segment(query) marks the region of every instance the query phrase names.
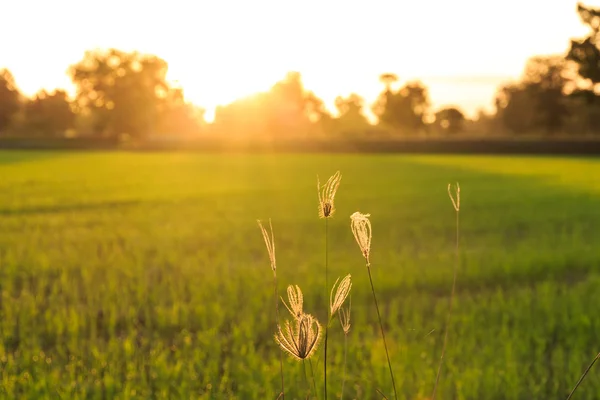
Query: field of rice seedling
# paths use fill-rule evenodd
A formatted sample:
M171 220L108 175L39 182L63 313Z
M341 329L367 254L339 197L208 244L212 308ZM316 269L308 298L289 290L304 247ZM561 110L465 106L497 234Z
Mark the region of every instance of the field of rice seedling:
M257 219L261 221L275 245L278 294L287 301L287 285L298 285L303 294L303 308L322 325L321 339L305 362L283 353L285 399L298 399L310 394L323 400L324 334L330 312L330 290L336 280L351 274L351 290L341 310L351 304L347 337L336 316L327 329L327 397L349 399L395 398L381 332L383 327L399 399L431 399L443 345L455 262L456 213L447 191L448 183L460 182L460 237L456 289L436 399L532 399L565 398L600 348L600 160L581 158L367 155L229 155L184 153L68 152L0 152L0 398L130 399L135 398L276 399L281 390L280 351L276 338L273 269ZM382 322L379 326L364 252L350 226L352 213L369 214L372 233L368 256ZM323 184L338 170L341 174L333 216L321 219L316 175ZM600 370L593 369L572 398L595 399L600 391ZM286 307L279 302L280 323L293 319ZM327 246L327 288L324 272Z

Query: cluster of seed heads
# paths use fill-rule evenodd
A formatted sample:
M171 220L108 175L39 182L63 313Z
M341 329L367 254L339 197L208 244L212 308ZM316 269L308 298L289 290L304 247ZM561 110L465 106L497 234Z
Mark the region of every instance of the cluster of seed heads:
M281 299L285 306L292 316L292 320L286 320L283 327L278 323L275 340L282 350L298 360L304 360L310 358L317 348L322 334L322 327L318 320L313 316L304 312L303 308L304 304L303 293L298 285L289 285L287 289L288 303L282 298ZM329 314L330 322L337 312L344 335L348 335L351 326L350 322L351 300L349 300L347 309L343 306L350 293L352 285L350 273L342 279L338 278L331 289L329 304ZM370 271L370 257L372 234L370 215L356 212L350 216L351 222L351 229L356 241ZM319 218L329 218L335 213L334 199L341 180L341 175L338 171L322 186L317 175L317 188L319 204ZM269 219L270 235L259 220L258 224L261 230L267 249L272 270L276 279L276 266L274 236L271 223ZM452 194L452 185L448 183L448 193L456 213L460 211L460 188L457 182Z

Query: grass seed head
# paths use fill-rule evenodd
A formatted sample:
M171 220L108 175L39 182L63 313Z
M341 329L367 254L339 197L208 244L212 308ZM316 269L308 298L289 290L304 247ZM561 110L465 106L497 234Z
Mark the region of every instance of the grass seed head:
M335 314L341 307L345 301L349 294L352 286L351 277L350 273L348 275L343 278L339 284L336 290L336 285L339 279L337 279L332 288L330 296L330 314L332 318ZM333 294L335 289L335 295Z
M311 314L302 314L301 317L292 322L286 320L283 330L280 325L274 339L284 351L293 357L298 360L302 360L310 358L318 346L321 335L322 328L318 321Z
M327 218L333 215L335 211L334 201L335 195L339 186L341 179L341 175L338 170L334 175L329 178L325 185L321 186L318 176L317 178L317 185L319 201L319 218Z
M347 309L346 307L341 307L338 314L340 322L341 325L343 330L346 335L349 333L351 325L350 322L351 300L351 296L350 296Z
M449 182L448 187L448 193L453 205L456 212L459 212L460 208L460 187L457 181L455 188L455 196L453 196L451 189L451 185Z
M270 261L272 271L276 276L276 267L275 248L273 232L271 221L269 218L270 236L263 226L261 220L256 220L262 233L267 249Z
M303 294L299 286L295 285L288 285L287 291L289 302L289 307L282 297L282 301L290 313L295 319L299 319L303 314Z
M351 215L351 229L363 255L368 263L370 262L370 252L372 233L370 219L369 221L370 214L363 214L359 212L356 212Z

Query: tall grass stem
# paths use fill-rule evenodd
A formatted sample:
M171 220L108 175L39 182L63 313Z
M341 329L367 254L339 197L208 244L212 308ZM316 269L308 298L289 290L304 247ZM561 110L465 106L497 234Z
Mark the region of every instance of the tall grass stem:
M347 353L347 334L345 334L344 337L344 363L342 379L341 399L342 400L343 400L346 377L346 373Z
M587 368L576 384L572 390L569 394L566 400L570 400L577 389L583 381L588 374L591 369L594 365L600 358L600 353L598 353L598 354L593 360Z
M316 384L315 376L313 367L311 358L310 360L309 358L309 363L311 371L313 385L315 393L315 395L318 399L318 394Z
M435 383L432 395L431 400L435 400L435 398L438 386L446 350L449 330L453 307L453 303L455 295L456 282L457 278L457 272L459 261L459 208L455 206L456 214L456 232L455 255L455 262L453 276L453 281L450 299L449 300L449 306L446 323L443 345Z
M324 399L327 400L327 360L328 338L328 331L329 325L331 321L331 315L329 315L329 322L325 328L324 353ZM329 291L328 284L328 218L325 218L325 299L327 299ZM330 314L329 307L327 307L328 311L328 314Z
M276 329L280 328L279 327L280 316L279 309L278 283L276 273L274 276L274 293L276 308ZM284 400L285 398L284 380L283 363L283 352L279 350L280 360L280 367L281 389L281 399Z
M387 345L381 316L375 291L371 272L370 263L368 260L366 264L370 282L373 297L377 313L382 337L386 354L387 360L392 382L394 393L394 398L398 400L396 386L390 359Z

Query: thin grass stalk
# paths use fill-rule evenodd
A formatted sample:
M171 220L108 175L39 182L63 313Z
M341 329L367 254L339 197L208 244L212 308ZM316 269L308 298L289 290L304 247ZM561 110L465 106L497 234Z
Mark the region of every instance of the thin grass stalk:
M572 390L569 394L566 400L570 400L577 389L583 381L588 374L591 369L594 365L600 358L600 353L598 353L598 354L593 360L582 375Z
M309 399L311 390L306 369L306 364L305 360L302 360L303 369L304 373L305 383L307 394L307 399L308 397Z
M263 236L269 257L274 279L274 288L275 306L276 313L275 317L276 319L275 323L276 331L278 331L280 326L279 323L280 319L277 272L275 250L275 242L271 220L269 217L269 223L270 235L263 226L261 221L259 219L257 222ZM283 353L279 351L280 357L280 367L281 387L281 391L278 398L285 399L284 379L283 364Z
M317 390L315 376L313 367L311 358L310 360L309 358L309 364L311 371L312 378L314 390L315 392L315 396L317 396Z
M341 400L343 400L346 377L346 373L347 355L347 334L345 334L344 337L344 353L343 370L342 383L341 396Z
M280 328L279 327L280 315L279 311L278 286L277 274L274 274L274 294L276 306L276 329ZM281 393L280 395L282 400L286 399L285 398L284 380L283 365L283 352L279 350L280 360L280 367L281 389Z
M325 327L324 350L324 399L327 400L327 359L328 337L328 331L329 325L331 321L331 315L329 315L329 322ZM329 292L328 281L328 218L325 218L325 297L326 299ZM330 314L329 310L327 314Z
M453 307L453 303L455 295L455 290L457 277L457 273L459 261L459 222L460 200L460 188L457 182L456 191L456 201L452 196L450 190L451 186L448 184L448 192L455 210L456 216L456 232L455 255L455 259L453 275L453 281L450 299L449 300L449 307L447 317L442 351L432 395L431 400L435 400L435 398L438 386L446 350L449 330Z
M379 324L382 337L387 360L392 382L394 393L394 397L396 400L398 399L394 376L392 368L385 336L382 320L375 291L371 272L370 263L367 259L367 263L366 265L370 282L373 297L378 317Z
M347 354L347 344L349 331L351 326L350 322L351 302L351 297L349 298L349 304L347 309L340 309L338 315L340 322L342 328L344 333L344 354L342 384L341 396L341 400L343 400L346 378Z

